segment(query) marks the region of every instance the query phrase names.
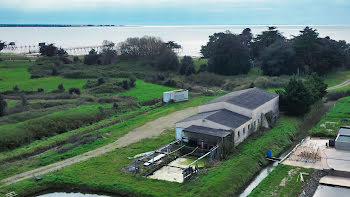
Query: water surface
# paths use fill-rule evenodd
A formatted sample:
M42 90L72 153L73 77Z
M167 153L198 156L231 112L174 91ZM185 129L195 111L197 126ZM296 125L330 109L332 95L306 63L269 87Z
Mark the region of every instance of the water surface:
M65 48L83 46L100 45L105 40L109 40L118 43L129 37L139 37L147 35L159 37L165 41L175 41L182 45L183 49L180 53L180 55L200 56L200 47L205 44L209 40L208 36L216 32L222 32L228 30L234 33L240 33L244 28L248 27L252 29L253 34L257 34L267 29L267 25L216 25L214 26L145 26L101 27L0 27L0 38L8 42L15 41L17 46L24 46L33 45L37 46L39 42L54 43L58 46ZM315 26L311 25L311 27L316 28L319 32L321 37L329 36L333 39L350 41L350 25L337 26L333 25L327 26ZM282 32L283 35L289 38L293 35L298 35L300 30L306 26L304 25L277 25L278 29Z

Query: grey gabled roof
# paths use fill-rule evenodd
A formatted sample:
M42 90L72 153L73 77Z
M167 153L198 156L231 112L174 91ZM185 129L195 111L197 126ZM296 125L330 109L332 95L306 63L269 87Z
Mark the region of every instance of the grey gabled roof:
M350 128L344 127L340 127L339 131L338 132L339 136L340 135L350 136Z
M250 118L230 111L225 109L220 109L222 110L217 110L213 111L200 113L189 117L185 119L178 122L178 123L190 121L203 119L204 120L209 120L216 123L229 127L233 129L237 128L243 124L250 120Z
M225 137L230 134L230 132L225 130L220 129L216 129L205 127L192 125L192 126L189 127L184 129L184 131L196 133L208 135L218 137Z
M273 93L268 92L264 90L257 88L249 88L251 89L247 89L230 93L218 98L203 104L201 105L204 105L221 102L226 102L232 104L249 109L254 109L277 97L278 97L278 95Z
M231 128L234 129L239 127L250 120L250 118L230 111L225 109L221 109L223 110L219 110L215 113L207 117L206 119L214 122Z

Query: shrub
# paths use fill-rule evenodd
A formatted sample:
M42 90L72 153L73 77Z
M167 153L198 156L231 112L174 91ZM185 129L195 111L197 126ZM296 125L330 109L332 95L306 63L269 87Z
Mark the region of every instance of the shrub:
M129 84L131 88L135 87L136 86L135 81L136 83L136 77L134 76L132 76L129 78L130 84Z
M123 80L122 85L123 89L128 90L130 89L129 82L127 80Z
M191 75L193 76L186 78L190 81L189 82L193 84L197 84L207 86L213 86L222 87L224 84L225 83L225 79L221 76L213 73L203 72L196 75Z
M23 92L23 94L21 94L21 102L22 106L24 106L28 105L28 101L26 96Z
M31 75L30 79L42 78L41 77L40 75Z
M183 75L187 75L187 76L195 73L196 72L195 69L194 63L192 57L188 56L184 56L182 60L181 61L180 70L180 74Z
M98 81L98 85L101 85L105 83L105 79L103 78L99 78Z
M4 116L6 114L7 104L7 103L2 95L0 93L0 116Z
M73 88L75 87L69 89L69 94L73 94L74 93L78 95L82 94L81 93L79 88Z
M79 57L78 56L74 56L73 59L74 64L75 63L79 63L80 61Z
M44 92L44 89L43 88L39 88L38 87L37 92Z
M177 86L177 82L176 81L172 79L169 79L165 81L164 84L165 86L172 87L176 87Z
M74 71L72 72L67 72L63 74L62 74L64 78L82 79L89 78L96 78L100 77L100 74L99 73L95 73L79 71Z
M13 88L13 91L18 92L19 90L18 86L16 84Z
M59 84L58 86L58 90L62 92L66 91L65 90L64 86L62 85L64 84Z
M84 64L91 65L97 64L101 62L99 62L100 55L98 55L96 51L93 48L89 53L89 54L84 56Z
M113 103L113 109L116 110L118 109L119 105L117 103Z
M156 58L156 62L155 64L158 69L164 71L177 71L179 67L179 61L177 55L170 49L166 49Z
M100 98L99 100L98 98L98 103L102 104L109 103L114 103L118 101L117 99L111 98Z
M350 96L350 90L346 91L341 91L331 92L326 95L327 101L335 101L341 98L345 97Z
M57 76L59 74L57 68L55 67L52 68L52 74L51 72L52 76Z
M206 64L201 64L199 70L198 69L197 73L208 71L207 70L208 65Z

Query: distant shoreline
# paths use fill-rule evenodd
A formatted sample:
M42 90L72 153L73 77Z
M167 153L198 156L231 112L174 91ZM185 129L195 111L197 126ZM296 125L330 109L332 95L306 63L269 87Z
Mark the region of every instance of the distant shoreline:
M93 25L89 24L85 25L79 25L59 24L0 24L0 27L259 27L263 26L266 27L270 26L285 27L289 27L287 26L294 27L300 27L311 26L309 27L318 26L316 27L324 26L328 27L337 26L346 26L346 27L350 26L350 24L334 24L330 25L324 24L323 25L317 24L307 24L309 25L301 24L288 25L286 24L259 24L251 25L253 24L239 25L188 25Z
M118 26L120 25L73 25L55 24L0 24L0 27L119 27L123 25Z

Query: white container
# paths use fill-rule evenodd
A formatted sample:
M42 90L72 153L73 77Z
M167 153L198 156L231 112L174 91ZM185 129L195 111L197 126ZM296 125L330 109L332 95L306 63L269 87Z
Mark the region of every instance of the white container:
M163 102L167 103L173 100L175 102L184 101L188 100L188 90L180 89L182 90L177 90L165 92L163 94Z

